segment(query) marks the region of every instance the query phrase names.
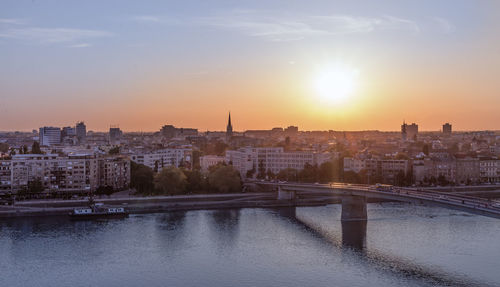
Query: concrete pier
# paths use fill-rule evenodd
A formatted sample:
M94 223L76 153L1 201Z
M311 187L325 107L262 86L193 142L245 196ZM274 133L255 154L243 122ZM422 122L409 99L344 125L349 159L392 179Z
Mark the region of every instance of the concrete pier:
M367 214L366 197L362 196L354 196L348 195L350 196L342 196L342 208L341 221L367 221Z
M294 191L287 191L280 188L282 187L278 187L278 192L277 199L280 200L288 200L292 201L295 200L295 196L296 192Z

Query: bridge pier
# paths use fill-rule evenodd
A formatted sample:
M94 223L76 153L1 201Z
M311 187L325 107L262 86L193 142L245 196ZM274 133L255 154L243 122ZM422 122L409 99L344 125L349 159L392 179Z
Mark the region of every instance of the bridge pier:
M279 200L288 200L293 201L295 198L296 192L294 191L290 191L282 190L281 187L278 187L278 191L277 198Z
M367 221L342 221L342 245L345 247L352 248L358 250L362 250L366 247L366 243Z
M362 196L356 196L351 195L347 196L342 196L342 206L341 221L367 221L367 214L366 197Z

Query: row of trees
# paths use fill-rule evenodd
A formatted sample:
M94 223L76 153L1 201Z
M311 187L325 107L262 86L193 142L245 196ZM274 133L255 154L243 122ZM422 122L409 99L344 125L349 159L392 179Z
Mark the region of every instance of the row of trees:
M138 193L146 195L176 195L192 193L226 193L241 192L241 181L239 173L230 165L220 164L210 168L208 175L203 175L199 169L189 170L172 166L165 167L156 173L150 168L144 165L131 162L131 187L136 189Z

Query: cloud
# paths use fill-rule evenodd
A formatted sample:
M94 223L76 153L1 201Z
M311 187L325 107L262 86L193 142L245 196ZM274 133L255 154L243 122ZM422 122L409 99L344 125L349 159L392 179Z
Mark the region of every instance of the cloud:
M407 31L413 33L419 33L420 29L417 23L413 21L392 16L372 17L359 17L348 15L320 15L316 16L306 15L272 15L250 11L243 11L241 10L217 16L200 18L194 21L201 25L210 26L220 28L238 30L252 36L261 37L273 41L286 41L299 40L308 37L317 36L340 35L360 33L367 33L379 30L396 30Z
M446 34L453 32L455 30L455 26L447 20L443 18L437 17L432 18L437 25L440 31Z
M131 20L142 23L163 24L169 24L173 25L176 24L180 24L180 20L168 17L164 17L152 15L137 15L139 16L135 16L131 17Z
M113 34L106 31L96 30L61 28L50 28L28 27L23 28L11 28L0 31L0 38L8 38L33 42L43 44L66 43L76 42L87 39L96 38L109 37L113 35Z
M26 23L27 22L23 19L15 18L0 18L0 24L7 24L18 25L22 25Z
M89 43L78 43L80 44L75 44L67 46L70 48L85 48L93 46Z
M156 16L148 15L143 15L139 16L134 16L133 15L132 20L140 22L144 22L159 23L163 22L163 21L160 17Z

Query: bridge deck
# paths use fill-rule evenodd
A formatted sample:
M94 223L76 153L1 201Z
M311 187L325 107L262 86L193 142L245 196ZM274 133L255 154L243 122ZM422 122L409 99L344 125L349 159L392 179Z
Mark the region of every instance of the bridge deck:
M390 186L382 186L334 183L328 184L279 183L274 182L252 182L258 185L278 187L283 190L299 192L302 194L310 194L326 195L330 194L362 196L393 200L406 202L426 204L438 206L472 213L496 218L500 218L500 202L482 198L454 193L448 193L431 190L427 190L414 188L405 188Z

